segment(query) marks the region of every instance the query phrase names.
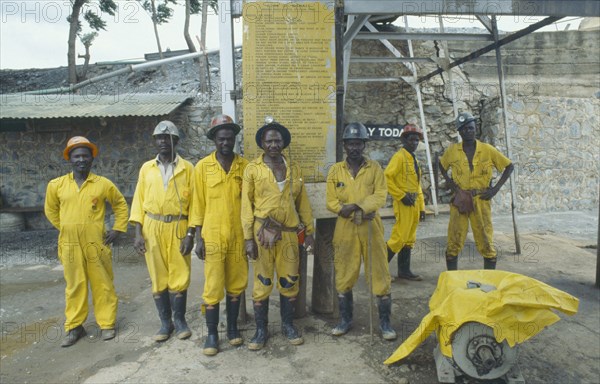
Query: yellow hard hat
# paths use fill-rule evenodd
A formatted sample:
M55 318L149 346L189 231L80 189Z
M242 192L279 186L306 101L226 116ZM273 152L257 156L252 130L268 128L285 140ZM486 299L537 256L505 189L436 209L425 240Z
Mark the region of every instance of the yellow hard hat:
M64 148L63 155L64 159L68 161L70 156L70 152L74 149L80 147L85 147L89 148L92 152L93 159L97 156L98 150L97 146L92 143L86 138L82 136L75 136L70 138L65 149Z

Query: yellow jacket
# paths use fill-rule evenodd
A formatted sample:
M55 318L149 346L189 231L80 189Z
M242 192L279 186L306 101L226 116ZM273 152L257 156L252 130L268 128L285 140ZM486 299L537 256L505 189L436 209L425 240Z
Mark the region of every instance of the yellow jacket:
M405 149L403 148L394 154L384 172L389 193L395 201L399 201L403 199L407 193L416 193L417 197L415 206L421 211L425 211L424 199L419 176L422 174L420 164L418 164L419 170L419 175L415 172L413 156Z
M255 216L262 218L270 217L286 227L297 227L301 222L306 228L306 233L311 235L314 231L312 211L304 183L300 167L287 161L286 183L284 189L280 191L275 178L271 170L263 161L264 153L256 159L249 163L245 170L242 188L242 226L245 239L254 239L253 228ZM293 175L292 182L293 203L290 194L290 174Z
M560 319L553 309L572 315L578 311L579 300L571 295L530 277L514 273L496 270L445 271L440 274L437 286L429 302L430 311L422 320L417 328L383 364L391 364L406 357L435 330L443 356L452 357L452 335L466 322L476 322L492 326L497 343L502 343L504 339L512 347L527 340ZM466 285L470 281L480 283L482 288L470 288ZM493 290L482 289L486 286L492 286Z
M473 160L473 171L471 172L467 157L462 148L462 143L456 143L449 146L440 159L440 163L447 172L452 167L452 178L459 188L464 190L481 189L489 188L493 170L492 167L496 167L497 171L502 172L507 166L511 164L510 160L494 147L486 143L476 140L476 148Z
M342 161L335 164L330 168L327 179L326 191L327 199L327 209L337 214L341 211L342 205L351 204L356 204L367 214L374 212L384 206L387 198L387 189L384 174L379 163L373 160L366 160L358 172L355 178L352 177L346 161Z
M45 201L45 214L51 224L61 232L66 229L77 229L82 228L96 230L95 236L102 236L104 232L105 210L105 202L107 201L111 204L115 217L115 222L112 229L117 231L126 232L127 228L127 217L128 209L127 204L123 196L114 184L106 178L92 173L90 173L80 189L75 181L72 172L52 180L48 183Z
M228 232L234 230L241 235L240 217L241 213L241 195L244 170L249 162L239 155L235 155L229 173L225 172L216 157L216 151L196 163L194 174L194 195L189 223L190 227L201 226L203 235L210 233Z
M143 226L146 212L154 214L165 215L179 215L181 209L181 215L188 215L193 192L193 178L194 166L188 161L177 155L177 164L172 178L169 180L167 190L164 190L161 173L158 167L156 159L149 160L142 165L132 203L131 214L129 221L133 223L139 223Z

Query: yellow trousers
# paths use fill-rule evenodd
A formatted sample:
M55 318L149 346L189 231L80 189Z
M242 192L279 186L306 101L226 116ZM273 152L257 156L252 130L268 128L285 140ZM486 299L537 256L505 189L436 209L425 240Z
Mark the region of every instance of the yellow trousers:
M255 240L258 245L258 260L252 261L254 274L253 297L253 301L261 301L268 298L273 288L274 280L274 272L278 273L277 288L280 294L286 297L297 297L299 290L299 247L297 234L293 232L281 231L282 239L277 242L275 247L268 249L261 247L256 236L256 234L262 224L255 220L254 227Z
M336 290L340 293L345 293L351 290L358 279L362 260L365 264L365 273L368 285L370 282L370 278L373 277L373 293L378 296L389 294L391 289L391 279L388 266L386 244L384 240L384 229L380 216L373 219L370 225L368 220L357 226L348 219L338 216L333 238L335 278ZM369 256L369 224L371 228L371 238L372 274L369 270L370 263Z
M474 211L467 214L461 214L454 205L450 204L450 216L448 228L448 235L447 256L458 256L462 249L468 232L470 222L477 250L483 257L492 259L496 257L496 250L493 243L493 230L491 214L491 201L482 200L477 196L473 197Z
M154 220L146 216L142 230L142 233L145 240L146 251L145 256L147 266L152 283L152 293L158 293L167 289L173 292L186 291L190 284L191 262L191 255L183 256L180 252L181 239L186 235L187 227L187 220L175 221L167 223L158 220Z
M227 243L218 244L217 242L213 242L209 239L205 239L206 255L204 266L204 271L205 281L203 295L203 300L206 305L215 305L223 300L225 289L230 296L238 296L245 291L248 281L248 263L243 246L243 240Z
M395 219L396 221L392 229L390 238L387 243L387 245L395 254L405 247L412 248L416 241L416 234L419 221L420 209L418 205L410 206L406 206L400 201L394 200L393 204Z
M60 235L58 251L59 258L64 268L64 277L66 282L65 297L65 331L68 331L84 323L88 315L88 281L91 289L94 309L96 320L101 329L110 329L115 327L118 301L113 282L112 257L111 250L102 243L101 237L94 242L82 241L86 236L81 233L80 242L70 242L66 238L64 231Z

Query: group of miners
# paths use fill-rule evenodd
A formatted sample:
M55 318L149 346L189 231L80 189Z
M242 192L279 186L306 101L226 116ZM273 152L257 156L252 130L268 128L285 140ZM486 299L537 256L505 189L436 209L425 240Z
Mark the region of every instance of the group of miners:
M72 172L48 183L45 204L46 217L59 230L58 256L64 267L66 334L61 346L69 347L86 334L83 324L88 316L88 283L91 289L96 320L103 340L114 339L118 301L113 283L111 245L121 232L126 232L129 221L135 228L134 250L144 256L152 284L152 293L161 325L153 340L165 341L173 334L179 339L190 338L191 332L186 320L187 292L190 282L192 249L204 263L204 285L202 310L208 330L203 349L204 354L210 356L219 353L219 304L225 299L227 326L226 335L230 345L239 346L244 342L236 323L243 294L248 284L249 261L253 272L252 297L256 330L248 345L249 350L261 350L269 339L268 317L270 293L276 283L280 296L281 332L293 346L303 344L302 335L293 324L295 304L300 284L300 245L309 250L314 246L314 221L300 166L283 153L293 139L288 128L269 117L256 133L255 142L264 152L250 162L234 152L236 137L242 128L226 115L216 115L211 122L206 136L216 144L214 151L194 165L177 154L180 132L173 122L161 121L152 134L159 154L141 166L129 216L126 200L110 180L90 172L99 148L84 137L76 136L68 141L62 156L72 165ZM411 251L415 243L418 223L425 218L425 206L421 182L422 171L415 153L424 133L414 124L405 125L401 135L402 147L392 158L384 171L378 162L365 157L364 152L369 136L363 123L349 123L342 136L346 158L329 169L326 186L326 207L338 216L333 237L335 281L341 321L330 331L333 336L345 335L351 328L353 317L353 288L358 279L362 261L371 294L376 296L381 335L386 341L398 338L390 322L392 302L389 263L398 253L398 278L422 280L410 270ZM484 256L484 269L494 269L496 264L490 201L514 170L512 163L495 148L476 139L476 120L470 113L460 113L455 124L462 141L449 147L440 159L440 167L447 186L454 191L448 229L447 270L456 270L458 256L463 246L470 222L478 251ZM395 222L389 241L384 241L384 227L378 211L385 205L388 193L392 196ZM115 220L111 230L105 230L105 204L112 205ZM493 168L503 173L497 183L492 186Z

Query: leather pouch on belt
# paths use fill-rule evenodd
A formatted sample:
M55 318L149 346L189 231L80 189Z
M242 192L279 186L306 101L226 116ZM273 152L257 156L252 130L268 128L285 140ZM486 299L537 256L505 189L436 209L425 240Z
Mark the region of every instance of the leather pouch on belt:
M473 198L470 192L459 189L457 189L454 197L452 203L458 210L462 214L470 213L474 211Z
M277 241L281 240L281 224L277 222L269 217L267 217L263 222L258 232L257 237L261 246L268 249L274 247Z

